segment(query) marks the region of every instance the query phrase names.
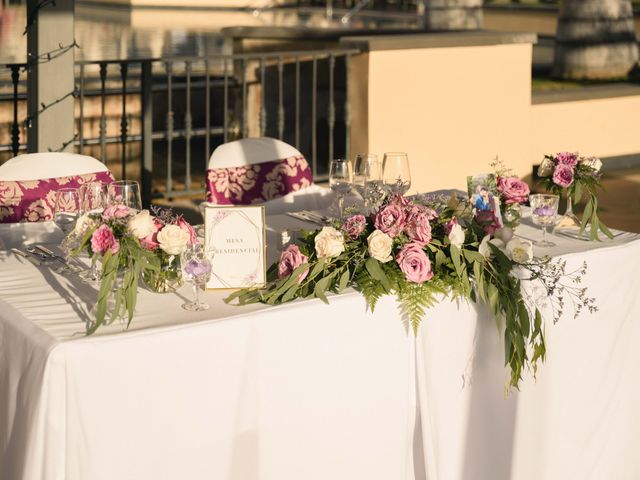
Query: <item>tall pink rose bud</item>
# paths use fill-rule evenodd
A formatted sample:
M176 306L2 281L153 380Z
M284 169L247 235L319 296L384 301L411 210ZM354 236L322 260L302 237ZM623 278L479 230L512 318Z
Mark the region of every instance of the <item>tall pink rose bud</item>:
M118 240L115 237L109 225L103 224L93 232L91 240L91 248L94 253L104 254L108 250L114 254L118 252L120 247Z
M366 218L362 214L358 214L350 217L343 222L341 229L344 233L352 239L358 238L363 232L365 228L366 224Z
M524 182L515 177L498 177L498 191L504 199L506 204L521 204L527 202L530 191L529 186Z
M139 240L143 248L150 251L156 250L159 246L157 239L157 235L158 233L164 225L163 222L156 217L152 220L154 221L154 228L152 233L146 237Z
M121 204L116 205L111 205L105 208L102 214L102 218L105 220L116 219L120 219L125 218L132 213L131 208Z
M404 228L406 217L404 207L399 204L394 203L390 203L377 212L374 219L374 227L393 238L399 234Z
M429 219L423 208L415 206L408 212L407 219L405 226L405 231L409 237L414 243L423 246L429 243L432 238L432 231Z
M415 283L422 283L433 278L433 272L430 260L420 245L411 243L404 246L396 256L396 261L400 269L405 275L407 281Z
M301 265L308 262L308 257L303 254L302 253L297 245L291 244L282 252L280 258L278 266L278 278L284 278L290 275ZM300 283L307 277L309 270L307 269L298 276L297 282Z
M577 153L565 152L560 152L555 155L555 160L558 165L566 165L571 167L575 167L579 163L579 158Z
M458 225L458 221L457 221L456 217L452 217L452 219L445 224L444 225L445 232L448 236L451 232L451 231L455 225Z
M565 164L558 164L555 169L552 178L554 183L562 188L566 188L570 186L573 182L574 178L574 174L573 167Z
M176 221L176 225L189 234L189 240L188 245L192 245L198 242L197 234L193 228L184 218L180 216Z
M391 199L392 200L388 203L398 205L402 207L411 207L413 204L408 198L401 194L396 193L392 195Z

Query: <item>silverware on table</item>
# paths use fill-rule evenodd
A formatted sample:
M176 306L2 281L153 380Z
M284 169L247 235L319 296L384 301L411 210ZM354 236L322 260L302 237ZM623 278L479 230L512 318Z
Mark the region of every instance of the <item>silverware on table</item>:
M41 262L36 260L36 259L25 252L22 251L17 248L11 248L10 251L19 256L26 259L27 260L31 263L37 266L41 266Z
M48 255L40 251L33 246L27 246L25 247L27 251L27 252L40 260L40 261L45 262L52 260L52 258Z
M65 260L62 256L58 255L57 255L52 251L45 247L41 245L35 245L35 248L52 259L58 260L66 266L69 267L67 260Z
M325 224L322 221L317 218L315 218L308 216L301 212L287 212L286 215L296 219L304 222L311 223L321 226Z

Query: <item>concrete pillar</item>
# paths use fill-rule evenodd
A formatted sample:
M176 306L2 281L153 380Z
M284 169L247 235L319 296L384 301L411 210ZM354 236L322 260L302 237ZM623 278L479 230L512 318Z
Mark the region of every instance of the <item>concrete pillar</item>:
M38 0L27 0L27 59L29 64L28 73L28 109L27 140L29 152L60 151L72 151L74 136L74 55L75 51L74 28L74 0L57 0L51 3Z

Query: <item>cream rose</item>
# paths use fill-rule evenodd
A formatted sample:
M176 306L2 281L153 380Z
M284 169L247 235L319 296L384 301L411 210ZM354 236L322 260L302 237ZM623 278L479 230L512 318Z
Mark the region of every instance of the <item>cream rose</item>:
M549 158L544 158L538 169L537 173L539 177L546 177L550 176L553 172L555 168L555 164L553 160Z
M367 237L369 255L379 261L385 263L393 259L391 255L392 245L393 241L391 237L385 233L379 230L375 230Z
M85 234L88 230L94 228L98 226L97 221L92 218L89 215L85 214L80 216L77 221L74 230L74 235L81 236Z
M140 239L148 236L154 232L154 223L153 218L150 214L148 210L142 210L128 220L128 229L135 237Z
M450 243L455 246L459 248L463 245L465 238L465 234L463 229L460 225L456 223L452 228L448 236Z
M505 247L505 243L501 239L497 238L491 239L490 235L486 235L482 240L479 246L478 252L486 259L492 258L493 252L489 245L490 243L501 249Z
M190 238L189 234L187 232L176 225L166 225L157 233L157 240L161 249L170 255L179 255L185 248Z
M516 237L509 241L506 246L506 253L508 257L512 260L517 263L525 263L530 262L533 258L533 247L531 242L526 240L522 240Z
M326 258L335 257L341 254L344 250L344 239L343 234L332 227L323 227L321 231L315 236L315 247L316 253L319 259Z
M599 158L595 157L589 157L585 158L582 158L580 161L581 164L589 167L596 173L597 173L601 170L602 166L602 162Z

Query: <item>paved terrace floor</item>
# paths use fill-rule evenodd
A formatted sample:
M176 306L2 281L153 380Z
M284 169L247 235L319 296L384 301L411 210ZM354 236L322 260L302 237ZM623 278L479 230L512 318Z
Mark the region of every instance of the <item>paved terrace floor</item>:
M600 218L609 227L632 232L640 233L640 168L631 168L607 172L603 176L605 191L599 195L600 211ZM188 221L195 224L202 223L202 218L198 209L198 205L202 199L182 199L171 201L159 201L158 204L171 206L178 212L183 214Z

